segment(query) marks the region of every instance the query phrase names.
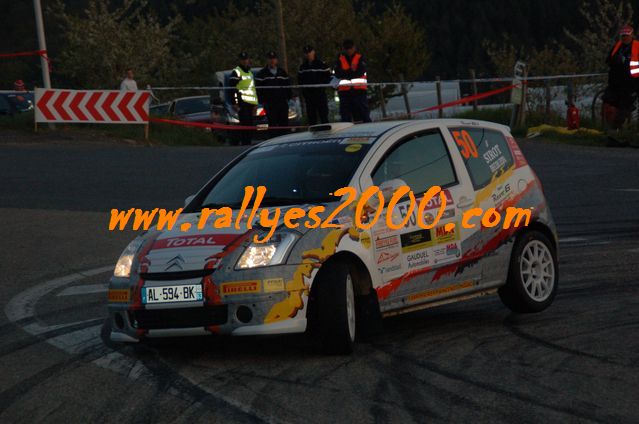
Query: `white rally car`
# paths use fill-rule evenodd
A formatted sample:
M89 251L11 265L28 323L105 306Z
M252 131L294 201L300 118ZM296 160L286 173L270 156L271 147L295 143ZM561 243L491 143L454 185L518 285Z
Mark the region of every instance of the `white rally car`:
M191 197L173 230L149 231L134 239L119 259L109 286L109 308L112 341L132 342L154 337L213 334L253 335L315 331L330 352L350 352L357 333L377 318L498 291L505 305L517 312L539 312L550 305L558 288L557 239L554 225L540 183L506 127L488 122L460 120L429 120L361 124L331 124L312 127L311 131L275 138L246 151L211 179L197 194ZM432 186L442 186L446 207L435 201L429 202L418 217L407 198L401 199L392 213L393 222L406 221L398 230L387 227L384 210L369 230L355 227L355 207L342 207L330 220L332 228L308 228L305 223L292 229L280 222L268 243L254 243L254 237L266 234L269 229L258 225L215 229L211 226L196 229L202 209L230 206L237 217L246 186L264 186L268 189L261 210L325 207L327 217L342 204L333 194L338 188L352 186L359 194L372 186L392 189L408 185L419 199ZM530 210L529 225L485 225L479 215L467 221L474 227L461 225L466 213L475 208L503 212L512 207ZM373 201L362 219L370 224L377 212ZM440 211L439 223L427 230L420 222L431 223Z

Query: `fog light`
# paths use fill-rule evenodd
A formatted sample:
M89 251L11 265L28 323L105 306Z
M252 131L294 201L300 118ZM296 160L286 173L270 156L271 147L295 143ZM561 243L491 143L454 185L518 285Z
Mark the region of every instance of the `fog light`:
M239 321L243 323L247 323L251 321L253 316L253 314L250 308L242 305L237 308L236 313L236 317Z

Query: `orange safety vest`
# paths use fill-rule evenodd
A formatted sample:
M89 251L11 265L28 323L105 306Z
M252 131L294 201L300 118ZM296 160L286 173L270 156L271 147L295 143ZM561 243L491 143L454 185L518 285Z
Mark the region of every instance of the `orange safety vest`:
M639 40L633 40L631 44L630 72L630 76L634 78L639 78ZM619 40L614 47L611 54L611 58L615 56L622 44Z
M351 89L360 90L367 90L367 76L365 72L362 76L355 78L351 79L352 84L338 86L338 91L347 91ZM339 56L339 58L342 70L347 71L349 70L356 71L360 60L362 56L360 53L356 53L353 57L350 65L346 58L343 54Z

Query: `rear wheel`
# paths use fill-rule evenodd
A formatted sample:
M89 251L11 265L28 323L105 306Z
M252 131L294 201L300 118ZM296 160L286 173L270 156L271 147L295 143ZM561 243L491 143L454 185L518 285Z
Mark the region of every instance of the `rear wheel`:
M512 310L521 313L538 312L547 308L552 302L556 294L558 286L558 273L556 253L554 246L543 233L534 230L525 233L518 238L512 252L507 283L499 291L500 297L504 304Z
M352 352L356 333L356 317L355 298L352 273L347 263L336 261L323 266L320 274L315 282L315 303L318 330L324 349L330 354L347 354Z

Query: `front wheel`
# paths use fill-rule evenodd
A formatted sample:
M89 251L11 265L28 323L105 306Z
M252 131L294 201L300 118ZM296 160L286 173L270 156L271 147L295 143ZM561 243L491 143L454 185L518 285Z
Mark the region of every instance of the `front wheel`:
M356 331L356 319L355 298L352 274L348 265L343 262L334 262L325 265L317 281L315 296L318 330L323 346L328 353L335 354L347 354L352 352Z
M543 233L534 230L525 233L517 239L511 257L507 283L499 289L499 295L503 303L513 311L522 313L539 312L547 308L553 302L558 286L558 272L556 252L554 246Z

